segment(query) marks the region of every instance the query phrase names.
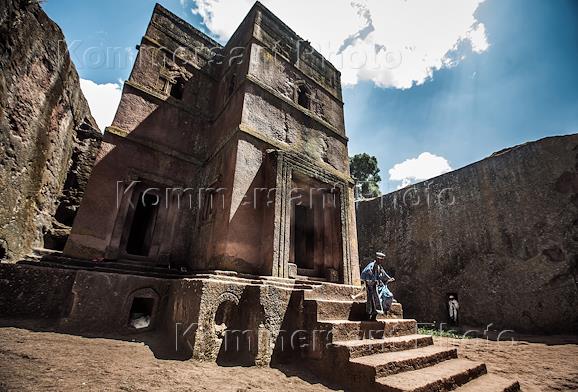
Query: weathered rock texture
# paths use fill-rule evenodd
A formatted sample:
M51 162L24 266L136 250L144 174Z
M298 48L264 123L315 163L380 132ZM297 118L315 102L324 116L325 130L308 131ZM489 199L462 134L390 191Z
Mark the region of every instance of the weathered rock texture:
M375 251L382 250L387 254L388 266L395 274L398 283L393 288L407 315L423 322L447 321L446 299L448 294L457 293L460 304L460 320L462 324L479 326L494 323L493 327L543 333L576 332L578 328L578 182L578 134L560 137L551 137L498 152L490 157L461 169L373 200L359 203L357 213L360 259L365 263L372 258Z
M78 207L102 137L81 92L77 73L69 57L63 34L57 25L49 19L36 2L24 0L0 0L0 201L0 259L16 260L36 246L43 246L55 249L62 248Z

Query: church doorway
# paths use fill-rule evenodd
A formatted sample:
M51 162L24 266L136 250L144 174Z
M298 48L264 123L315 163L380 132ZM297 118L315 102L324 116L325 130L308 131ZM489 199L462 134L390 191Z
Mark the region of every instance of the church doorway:
M131 255L140 256L148 256L151 248L152 240L159 207L158 195L146 194L141 193L138 198L131 225L126 247L126 252Z
M341 279L342 242L340 198L339 191L330 185L315 180L299 173L293 173L293 187L291 191L291 223L290 262L296 264L298 275L312 277L329 279L333 281Z

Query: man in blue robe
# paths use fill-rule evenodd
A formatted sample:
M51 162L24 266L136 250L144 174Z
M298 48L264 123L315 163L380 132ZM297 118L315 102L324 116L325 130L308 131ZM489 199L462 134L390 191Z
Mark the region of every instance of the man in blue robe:
M365 267L361 274L361 278L365 284L367 292L367 298L366 309L370 320L376 320L378 314L386 314L389 310L394 300L392 292L389 289L387 285L395 280L387 274L383 266L385 259L385 255L380 252L376 252L376 259Z

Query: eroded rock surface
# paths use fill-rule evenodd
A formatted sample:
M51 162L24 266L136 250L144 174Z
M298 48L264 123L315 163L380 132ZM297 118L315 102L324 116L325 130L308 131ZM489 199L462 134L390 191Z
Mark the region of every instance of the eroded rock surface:
M38 245L60 250L63 246L81 199L102 137L80 88L78 75L68 53L63 34L58 26L48 18L36 1L24 0L0 0L0 224L0 259L16 260Z
M578 328L578 143L578 134L544 139L498 152L483 160L458 170L372 200L358 203L357 217L360 257L362 265L372 259L375 251L382 250L387 254L387 268L395 274L397 281L392 289L405 308L406 315L424 322L448 322L446 303L449 294L457 294L460 304L460 320L462 324L478 326L494 323L491 327L543 333L575 332Z

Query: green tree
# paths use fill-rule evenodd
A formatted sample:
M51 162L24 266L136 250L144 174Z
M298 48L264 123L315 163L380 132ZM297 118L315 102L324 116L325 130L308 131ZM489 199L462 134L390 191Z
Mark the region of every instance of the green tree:
M381 195L379 184L381 178L379 174L380 170L378 166L377 158L375 156L371 156L365 153L358 154L350 158L350 173L356 183L356 199L377 197Z

